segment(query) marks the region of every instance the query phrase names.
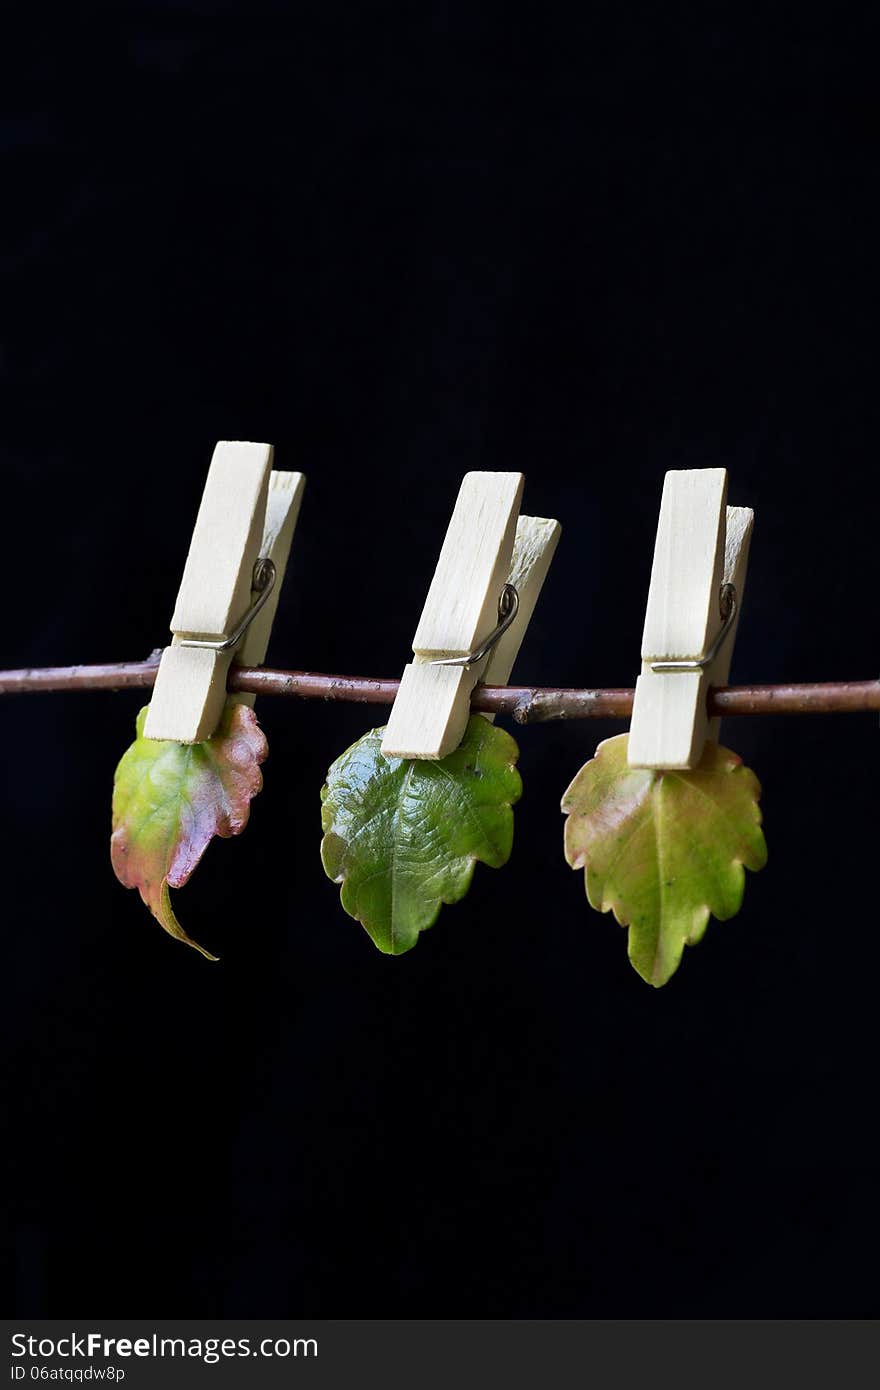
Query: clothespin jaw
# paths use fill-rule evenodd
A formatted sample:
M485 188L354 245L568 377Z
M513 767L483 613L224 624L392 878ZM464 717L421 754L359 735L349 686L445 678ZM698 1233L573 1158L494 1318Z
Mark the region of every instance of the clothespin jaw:
M637 680L628 747L629 766L662 769L691 769L699 764L707 737L717 740L720 720L709 721L707 707L708 688L727 682L744 589L753 518L751 509L726 507L727 474L725 469L668 471L664 483L642 643L642 670Z
M210 737L219 722L226 699L226 680L232 660L255 665L264 659L305 481L300 473L272 473L273 448L269 444L221 441L215 449L198 513L171 624L172 642L163 652L144 729L145 737L194 744ZM237 644L220 649L262 598L258 610ZM269 594L260 594L255 586L255 568L260 557L271 559L275 572L265 567L256 573ZM252 697L235 697L252 704Z
M405 667L383 740L382 751L387 757L440 760L459 745L469 717L471 692L479 680L506 683L558 541L560 529L555 521L517 516L524 483L523 474L475 472L465 474L413 642L414 661ZM461 661L476 652L498 625L502 590L512 581L518 594L514 615L495 645L481 659L462 664L436 664Z

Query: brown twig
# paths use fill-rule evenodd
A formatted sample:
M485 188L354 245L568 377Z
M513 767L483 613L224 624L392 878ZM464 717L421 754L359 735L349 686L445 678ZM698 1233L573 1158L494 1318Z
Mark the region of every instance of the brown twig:
M708 703L710 715L806 714L880 711L880 680L868 681L726 687L710 690ZM627 719L632 712L632 689L582 689L478 686L473 693L472 709L508 715L521 724L555 720L588 718ZM338 676L308 672L232 667L228 689L239 692L385 705L393 703L399 680ZM57 691L143 689L153 686L160 653L153 653L147 662L0 671L0 695Z

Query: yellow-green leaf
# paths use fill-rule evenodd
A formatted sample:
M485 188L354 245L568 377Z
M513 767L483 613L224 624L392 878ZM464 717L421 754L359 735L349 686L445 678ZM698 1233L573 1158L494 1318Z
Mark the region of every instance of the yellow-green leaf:
M585 870L586 893L591 906L602 912L613 911L618 923L629 927L628 952L633 966L644 979L657 987L665 983L677 969L685 945L697 942L703 936L710 914L724 921L740 910L744 888L744 868L759 870L767 860L759 806L760 786L755 776L732 751L708 742L698 768L684 772L630 768L627 763L628 734L604 741L570 785L561 804L568 817L565 828L565 855L571 867Z

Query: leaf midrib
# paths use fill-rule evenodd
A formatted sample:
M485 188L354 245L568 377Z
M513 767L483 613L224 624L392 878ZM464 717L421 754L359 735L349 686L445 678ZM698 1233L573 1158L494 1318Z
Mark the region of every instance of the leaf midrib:
M398 939L397 932L397 916L398 828L402 822L402 809L404 798L417 766L415 760L409 760L396 801L392 818L391 854L390 861L391 903L391 923L390 940L393 954Z
M683 784L711 806L717 819L719 811L718 801L691 779L685 780L674 771L664 770L658 778L652 791L654 806L653 820L658 879L659 913L657 936L652 961L652 974L656 972L662 942L665 935L664 929L667 924L666 901L671 890L666 883L665 863L662 850L663 835L661 833L662 812L666 799L662 793L664 779L669 778L670 785L675 781ZM713 905L707 901L704 906L711 914ZM688 841L692 844L692 837L688 833Z
M184 796L183 785L189 774L194 750L197 745L185 745L186 751L184 764L181 771L176 789L170 793L154 806L147 815L138 822L138 834L142 833L145 827L171 802L180 800ZM138 793L152 771L161 764L163 758L172 756L169 752L155 762L148 765L136 788ZM175 837L179 828L180 820L179 813L176 820Z

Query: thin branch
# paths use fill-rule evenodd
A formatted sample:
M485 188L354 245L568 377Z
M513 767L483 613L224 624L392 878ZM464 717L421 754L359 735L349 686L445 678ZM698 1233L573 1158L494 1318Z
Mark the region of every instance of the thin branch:
M816 714L880 711L880 680L867 681L725 687L710 690L708 706L711 715ZM477 686L472 697L472 709L508 715L521 724L554 720L587 718L628 719L632 710L632 689L581 689ZM317 673L232 666L228 683L230 691L384 705L394 702L399 680L338 676ZM156 652L145 662L0 671L0 695L55 691L145 689L154 685L160 653Z

